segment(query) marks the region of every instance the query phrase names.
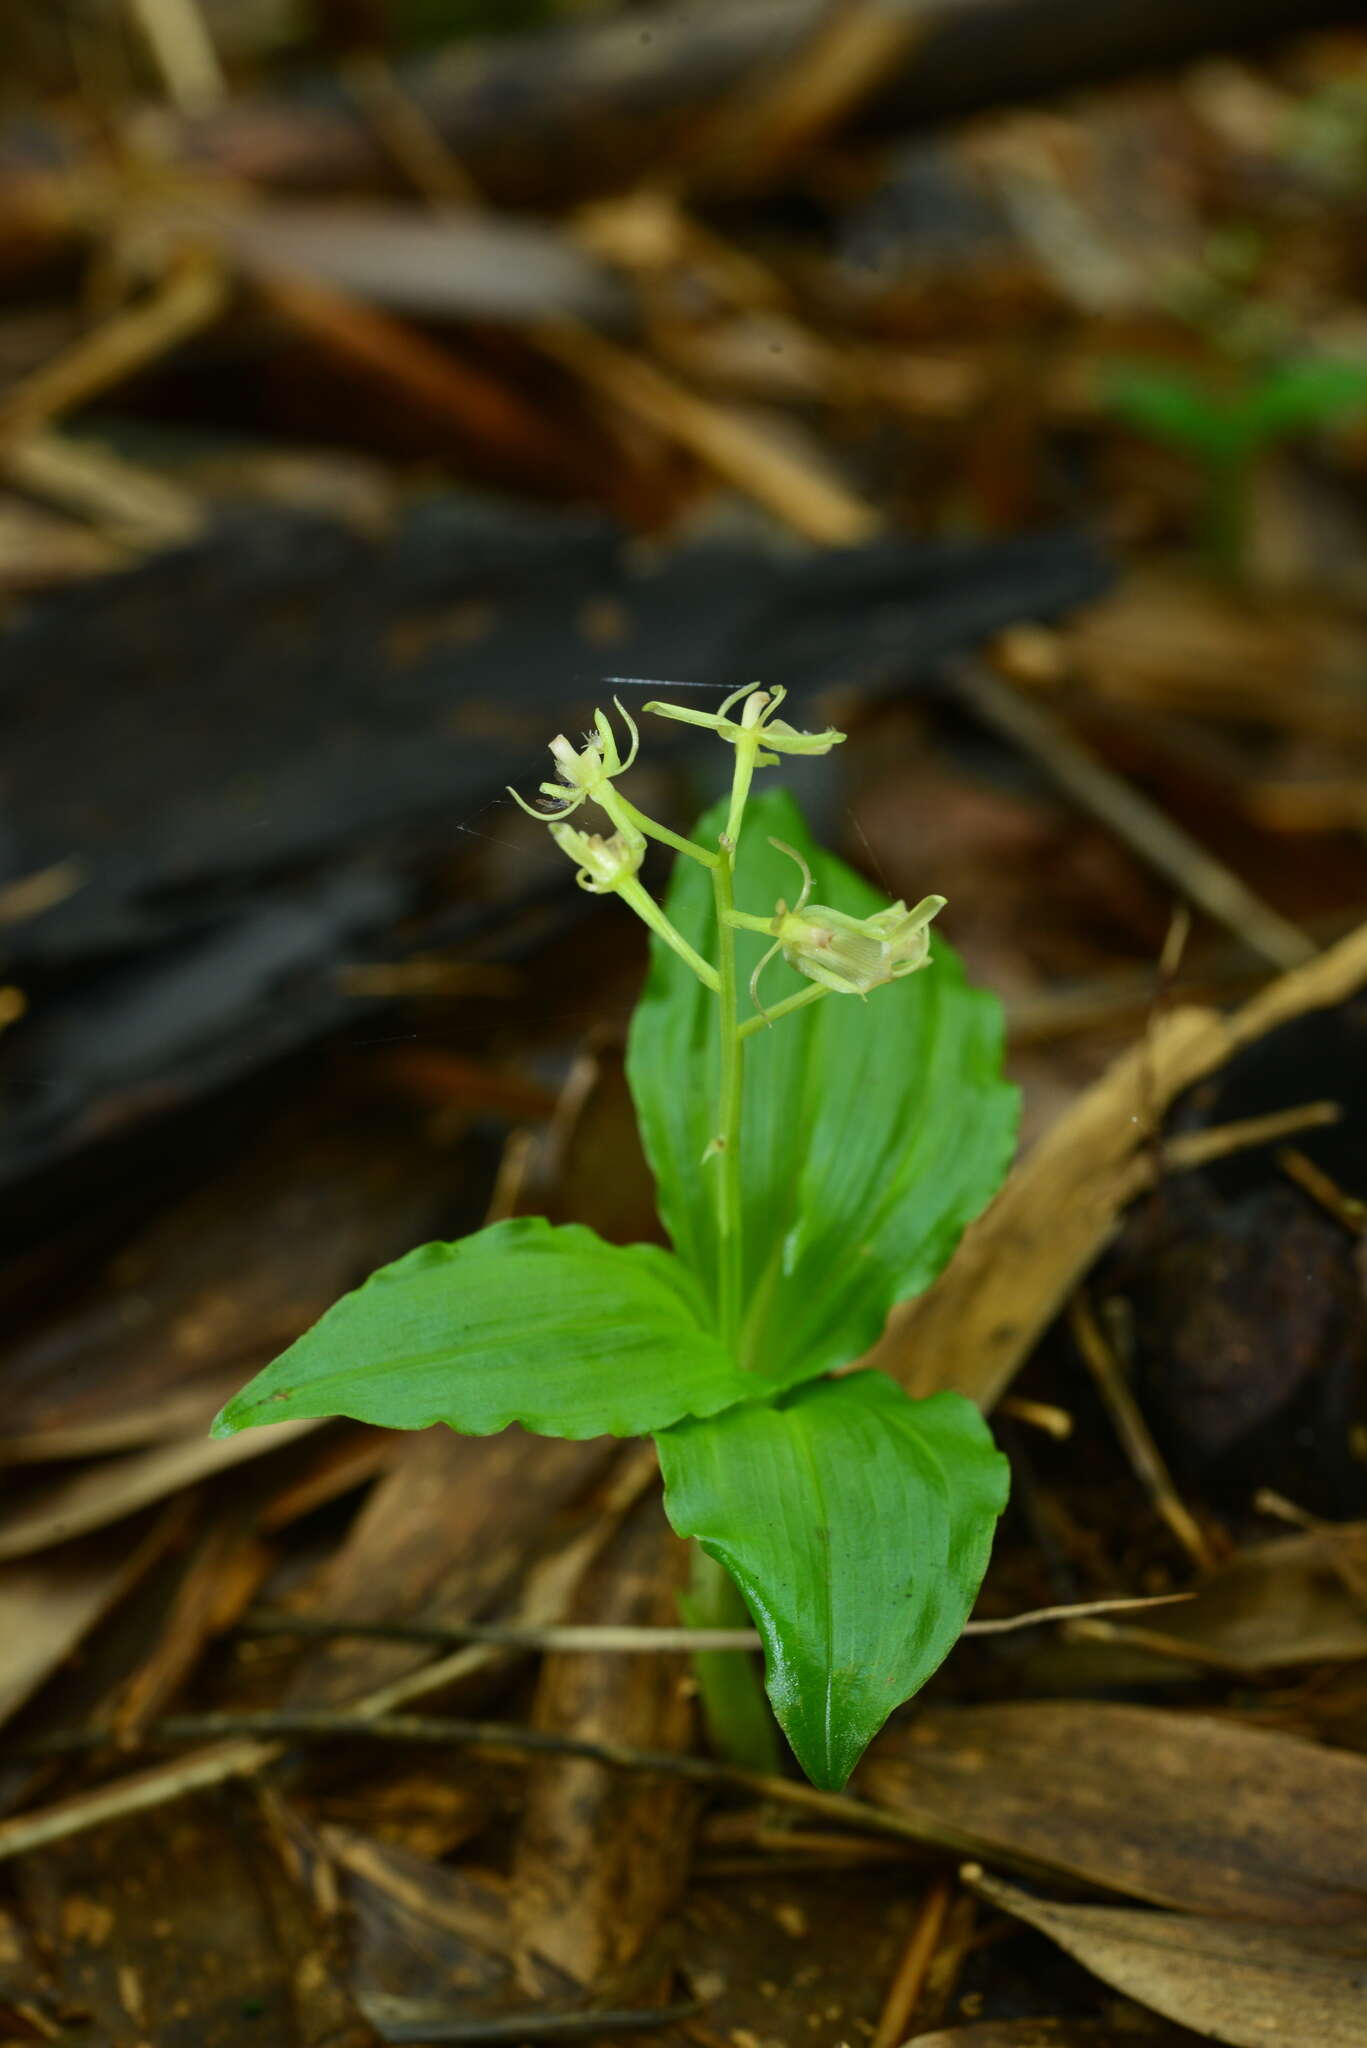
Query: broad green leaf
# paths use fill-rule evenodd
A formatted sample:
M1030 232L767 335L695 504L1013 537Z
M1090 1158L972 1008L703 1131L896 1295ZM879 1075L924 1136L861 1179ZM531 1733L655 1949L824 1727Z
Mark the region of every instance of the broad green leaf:
M987 1563L995 1522L1006 1501L1009 1471L976 1407L953 1392L913 1401L881 1373L868 1371L809 1384L773 1404L739 1405L709 1420L684 1423L657 1436L669 1519L679 1535L691 1536L735 1578L765 1643L768 1696L799 1762L815 1784L838 1790L892 1710L925 1683L963 1630Z
M540 1218L502 1222L455 1244L426 1244L370 1276L228 1403L212 1427L222 1437L250 1425L335 1415L392 1428L420 1429L441 1421L466 1434L489 1435L516 1421L541 1434L569 1438L647 1433L685 1417L710 1415L753 1392L753 1377L740 1372L704 1323L696 1284L673 1256L653 1246L612 1246L583 1226L554 1227Z
M1018 1095L1001 1077L1001 1022L996 998L968 986L958 957L937 935L930 967L861 998L832 994L746 1040L742 1156L746 1321L741 1360L770 1386L784 1387L852 1361L878 1337L892 1304L922 1291L946 1264L965 1226L999 1187L1013 1148ZM629 1077L664 1219L679 1253L717 1299L716 1164L703 1158L713 1131L717 1082L716 1003L672 952L655 941L651 973L630 1034ZM801 880L794 863L768 843L775 836L803 852L815 874L814 901L863 916L884 900L839 860L817 848L791 798L775 793L751 799L737 861L737 907L766 916L780 897L792 904ZM714 955L711 884L706 870L683 858L666 901L670 916L698 950ZM766 969L761 994L767 1006L808 985L778 958ZM738 933L742 987L767 946L764 937ZM696 827L700 842L713 844L725 820L720 806Z

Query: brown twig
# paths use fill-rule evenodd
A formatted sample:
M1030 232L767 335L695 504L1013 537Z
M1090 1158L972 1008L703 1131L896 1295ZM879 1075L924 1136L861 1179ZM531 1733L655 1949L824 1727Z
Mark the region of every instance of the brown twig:
M576 322L561 320L537 328L534 338L549 356L574 372L610 403L625 409L670 440L687 449L719 477L760 504L804 538L828 546L850 546L869 538L881 523L873 508L815 462L806 460L746 416L691 391L647 359Z
M1192 1170L1221 1159L1268 1144L1293 1133L1330 1126L1342 1120L1342 1105L1327 1101L1319 1101L1178 1135L1163 1142L1159 1154L1162 1166L1169 1171Z
M979 662L962 662L953 671L958 692L984 722L1039 763L1059 786L1218 923L1237 935L1253 952L1284 971L1313 958L1317 948L1308 936L1250 890L1243 881L1127 781L1094 757L1053 713L1025 698Z
M1137 1404L1120 1361L1099 1322L1083 1289L1078 1289L1070 1306L1070 1326L1132 1467L1151 1496L1157 1510L1189 1556L1203 1570L1213 1569L1217 1560L1206 1535L1182 1501Z
M943 1876L936 1879L926 1892L903 1954L893 1978L872 2041L871 2048L896 2048L905 2040L937 1950L953 1894L953 1880Z
M392 161L419 195L440 208L467 207L481 203L478 188L420 104L401 82L386 57L376 50L352 52L338 68L342 84L350 91L361 114Z
M182 113L191 116L209 112L225 99L226 84L214 45L196 0L128 0L129 10L146 43L171 99Z
M214 261L197 256L178 262L151 296L138 305L117 314L14 386L0 407L0 447L13 445L122 381L216 319L227 303L229 286L222 270Z
M1277 1163L1281 1170L1349 1232L1357 1237L1367 1233L1367 1201L1347 1193L1317 1164L1296 1148L1287 1147L1278 1152Z
M265 1742L274 1748L292 1744L361 1741L388 1745L474 1748L498 1756L558 1755L579 1758L622 1770L658 1773L745 1792L755 1797L818 1814L829 1821L910 1840L958 1854L985 1854L979 1837L931 1816L889 1812L853 1797L703 1757L602 1742L517 1724L446 1717L313 1709L211 1712L162 1718L141 1733L148 1745L231 1741ZM82 1728L52 1731L16 1752L28 1757L92 1754L109 1745L107 1732ZM0 1856L13 1852L9 1842L21 1829L24 1817L0 1825Z
M670 2005L636 2010L583 2008L567 2011L537 2009L457 2020L436 2018L386 2022L383 2039L392 2044L439 2044L494 2041L555 2040L594 2037L601 2033L632 2033L648 2031L693 2018L701 2009L700 2002L693 2000Z
M328 1640L348 1637L452 1647L472 1643L540 1653L661 1654L703 1650L757 1650L763 1645L757 1632L747 1629L696 1629L654 1626L548 1625L543 1627L493 1623L447 1625L350 1621L319 1617L263 1614L246 1616L235 1632L244 1635ZM995 1635L1043 1625L1170 1604L1188 1598L1186 1594L1109 1599L1041 1608L1002 1618L971 1620L965 1625L965 1635Z

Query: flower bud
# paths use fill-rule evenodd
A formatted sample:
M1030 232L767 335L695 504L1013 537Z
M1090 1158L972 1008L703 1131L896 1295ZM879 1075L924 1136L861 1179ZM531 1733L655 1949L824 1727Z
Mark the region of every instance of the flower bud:
M866 995L870 990L909 974L930 963L929 923L946 902L942 897L930 895L910 910L900 901L861 920L814 903L775 918L774 932L786 962L800 973L838 993Z
M599 835L583 833L562 822L552 822L549 827L552 836L565 853L580 865L575 881L589 893L612 893L637 874L644 856L645 840L643 834L627 829L618 830L608 840Z

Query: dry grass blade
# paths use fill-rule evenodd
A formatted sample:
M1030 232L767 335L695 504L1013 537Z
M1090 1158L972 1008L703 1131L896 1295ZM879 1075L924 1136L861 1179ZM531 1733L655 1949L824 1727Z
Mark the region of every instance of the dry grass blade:
M1367 1997L1367 1937L1360 1928L1329 1931L1107 1907L1063 1905L1034 1898L978 1871L964 1876L980 1896L1043 1933L1108 1984L1180 2024L1235 2048L1267 2048L1270 2042L1314 2044L1314 2048L1361 2048Z

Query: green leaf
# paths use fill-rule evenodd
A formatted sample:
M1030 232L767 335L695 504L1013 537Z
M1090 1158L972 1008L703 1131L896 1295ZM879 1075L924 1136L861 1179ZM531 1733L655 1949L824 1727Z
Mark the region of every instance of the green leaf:
M533 1218L505 1221L454 1244L427 1244L373 1274L230 1401L213 1424L213 1435L226 1436L250 1425L336 1415L391 1428L420 1429L441 1421L466 1434L492 1434L515 1422L542 1434L575 1439L648 1433L687 1416L706 1416L752 1394L754 1385L704 1326L696 1283L675 1258L654 1246L612 1246L583 1226L557 1227Z
M894 1303L922 1291L946 1264L966 1224L984 1207L1004 1176L1014 1143L1018 1094L1001 1077L1001 1013L994 997L968 986L958 957L936 936L931 967L860 998L833 994L746 1039L742 1163L746 1319L741 1358L769 1387L785 1387L850 1362L876 1340ZM718 1066L716 1002L669 949L655 942L650 977L632 1026L628 1070L645 1146L656 1177L661 1212L678 1251L717 1300L715 1166L703 1158L713 1132ZM814 872L814 900L862 917L884 900L840 861L816 847L792 799L781 793L752 798L737 859L737 907L763 915L795 897L801 879L792 861L768 843L775 836L802 851ZM698 949L714 953L710 879L696 863L680 860L666 904L671 918ZM761 993L768 1006L809 985L778 958L767 968ZM764 937L737 933L742 987L768 943ZM721 805L700 821L695 837L713 845L725 821Z
M1249 437L1238 397L1216 390L1209 382L1186 374L1138 365L1115 364L1104 379L1103 394L1115 413L1128 424L1156 440L1207 461L1228 460L1243 449Z
M1284 437L1350 418L1367 408L1367 364L1344 360L1309 357L1281 364L1268 371L1250 393L1245 405L1251 432L1261 441Z
M869 1371L805 1386L774 1404L746 1404L706 1421L683 1423L658 1436L669 1520L680 1535L691 1536L735 1578L765 1643L768 1696L799 1762L814 1784L839 1790L888 1715L931 1676L963 1629L987 1563L996 1518L1006 1502L1009 1471L976 1407L953 1393L912 1401L886 1375Z

